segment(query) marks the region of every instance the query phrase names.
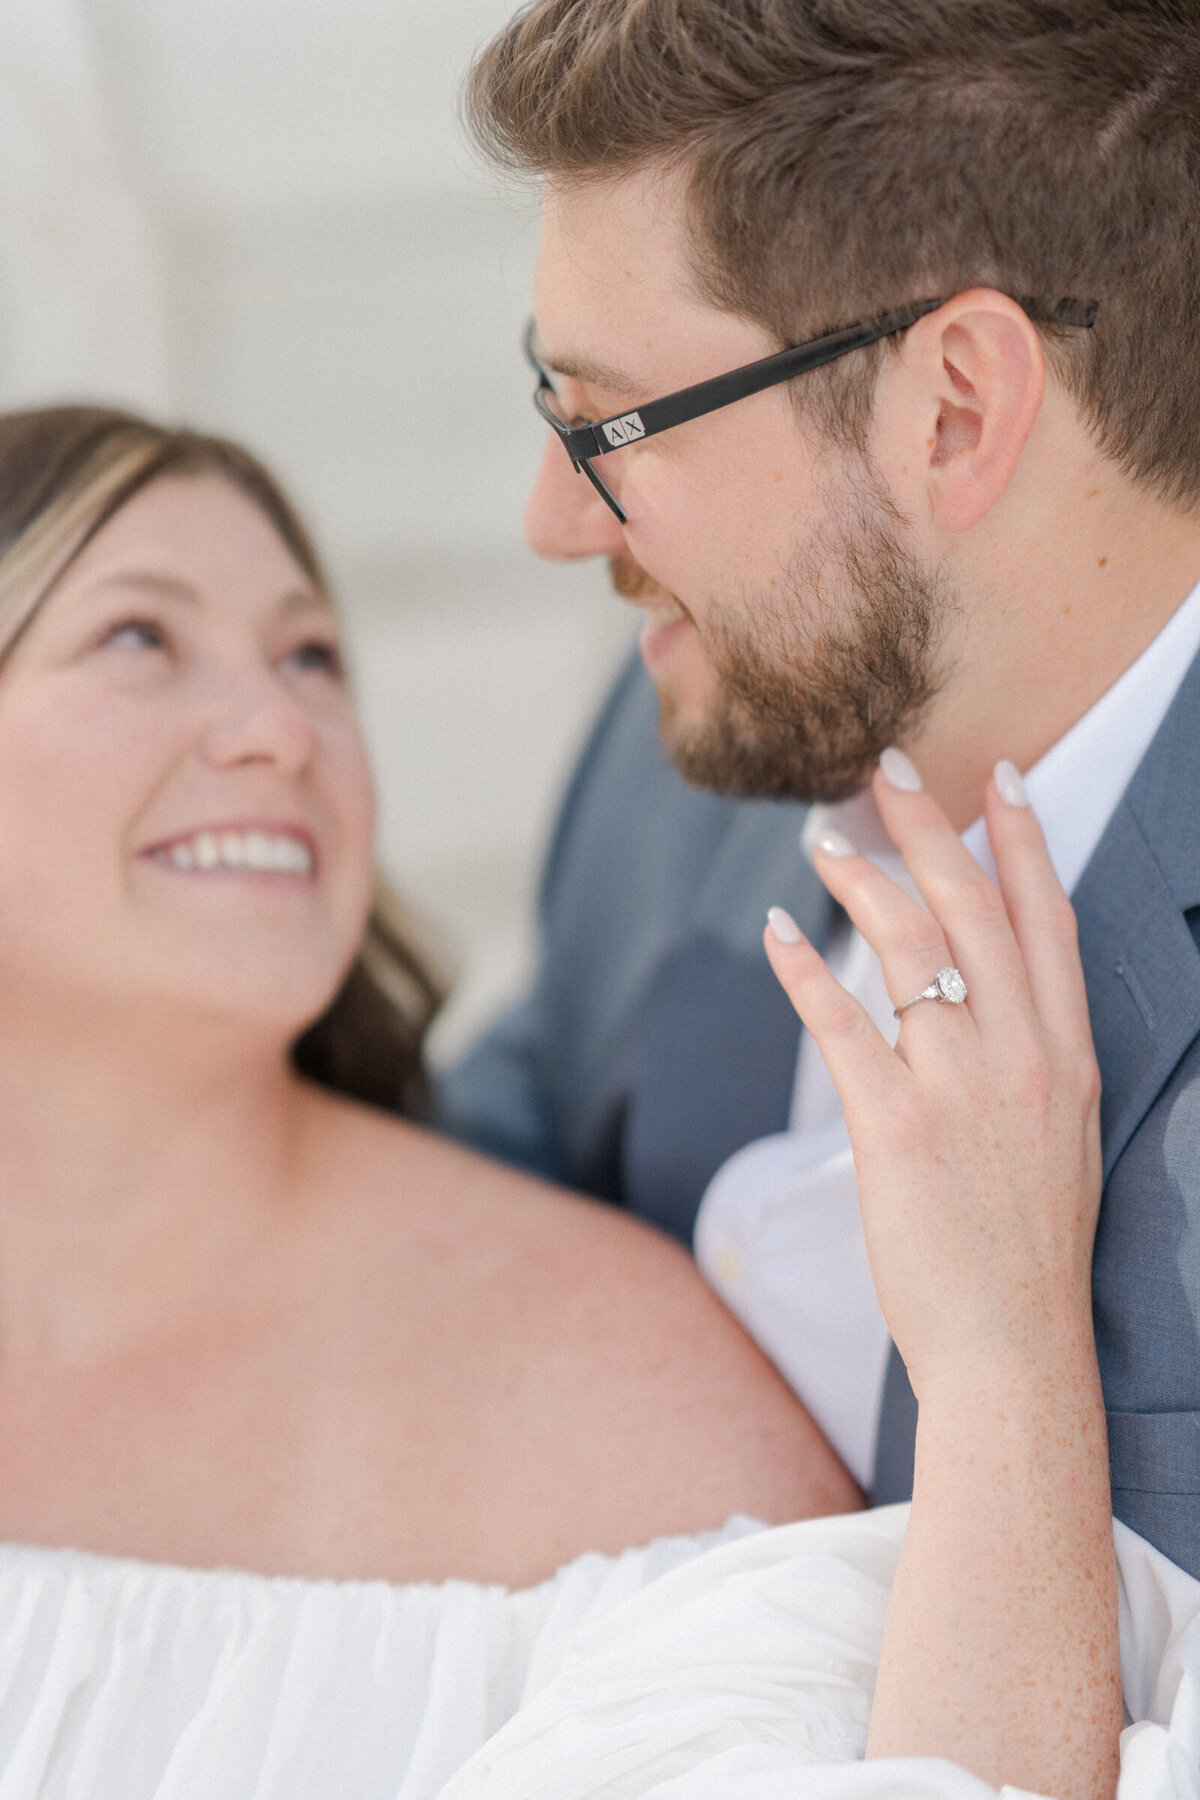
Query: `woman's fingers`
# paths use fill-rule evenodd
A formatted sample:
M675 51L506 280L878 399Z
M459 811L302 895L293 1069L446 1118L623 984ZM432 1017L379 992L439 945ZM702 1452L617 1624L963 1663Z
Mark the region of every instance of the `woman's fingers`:
M882 1100L908 1075L859 1002L844 989L786 912L772 907L763 941L771 966L805 1026L816 1041L844 1104L850 1105L853 1095L868 1093Z
M900 752L888 751L875 778L874 793L885 827L904 859L924 904L918 903L834 831L819 839L813 857L824 882L880 958L892 1002L898 1006L922 992L944 966L959 968L968 987L970 1012L981 1029L1005 1031L1013 1042L1040 1023L1062 1042L1090 1044L1086 996L1077 952L1074 914L1053 870L1039 825L1025 800L1019 773L1007 763L988 789L987 820L1000 879L999 887L982 871L935 801L922 790L916 769ZM909 1046L933 1041L929 1022L904 1035ZM937 1043L954 1044L945 1019L938 1021ZM933 1012L924 1004L904 1014L907 1023Z
M1021 952L1037 1013L1046 1027L1062 1039L1083 1045L1091 1056L1090 1020L1083 971L1079 956L1075 914L1051 862L1040 823L1029 806L1018 771L1010 764L1000 763L986 795L985 816L1006 909Z
M901 1006L927 988L941 969L955 966L955 957L936 918L836 832L825 832L813 844L814 863L827 888L880 959L886 986L894 1006ZM904 1011L906 1022L927 1008L923 1006ZM960 1030L969 1017L961 1007L950 1008L960 1015ZM972 976L964 970L969 985Z
M882 819L924 902L944 932L954 965L961 969L970 991L972 1012L981 1025L1015 1026L1019 1021L1031 1022L1033 1009L1025 967L1000 888L981 869L936 802L920 786L916 770L900 752L887 751L874 780L873 791Z
M900 752L887 751L874 782L874 793L885 823L924 900L940 922L972 991L972 1009L982 1025L1039 1021L1058 1038L1090 1046L1090 1027L1073 911L1054 870L1039 823L1028 804L1020 774L1012 763L1000 763L987 791L985 810L1000 886L988 879L932 799L921 791L916 770Z

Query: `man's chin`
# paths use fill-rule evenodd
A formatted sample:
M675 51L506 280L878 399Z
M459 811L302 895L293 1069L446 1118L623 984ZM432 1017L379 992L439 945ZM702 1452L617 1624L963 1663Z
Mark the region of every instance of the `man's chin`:
M833 802L846 798L866 785L878 753L871 758L849 757L842 763L813 757L810 747L782 730L772 730L727 695L718 694L707 707L684 706L669 687L659 684L659 733L664 753L685 782L727 798Z
M755 751L752 739L737 727L726 709L718 707L715 713L710 709L687 705L669 685L659 682L659 733L664 753L683 779L690 785L730 797L758 797L778 779L778 770L767 769Z

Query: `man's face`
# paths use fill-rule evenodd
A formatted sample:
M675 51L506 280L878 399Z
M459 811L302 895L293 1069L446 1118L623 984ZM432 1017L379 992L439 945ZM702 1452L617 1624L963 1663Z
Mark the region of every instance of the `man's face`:
M687 779L722 792L833 799L860 787L883 746L903 738L937 691L943 630L953 604L945 579L923 566L871 460L804 429L787 388L775 388L605 456L598 468L629 516L623 527L551 437L528 509L526 532L536 551L549 557L609 556L615 589L646 611L641 652L659 691L665 748ZM779 348L759 326L712 307L692 284L680 188L640 173L602 186L548 185L535 287L538 342L568 416L606 417L754 360Z

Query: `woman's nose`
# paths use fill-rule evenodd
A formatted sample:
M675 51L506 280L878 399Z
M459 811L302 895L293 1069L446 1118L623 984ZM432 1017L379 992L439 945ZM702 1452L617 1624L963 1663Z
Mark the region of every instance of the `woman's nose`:
M613 556L626 548L622 525L583 473L576 471L562 446L550 432L527 505L524 524L526 540L537 554L553 561L600 555Z
M213 766L227 768L249 763L269 764L288 774L300 773L312 759L316 744L316 731L311 717L275 670L246 671L213 708L213 717L204 738L204 752Z

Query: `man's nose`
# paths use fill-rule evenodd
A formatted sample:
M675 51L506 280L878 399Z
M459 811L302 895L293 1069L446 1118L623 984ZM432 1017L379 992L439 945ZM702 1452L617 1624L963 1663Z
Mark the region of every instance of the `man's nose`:
M555 561L620 553L625 547L623 527L584 474L575 470L563 447L552 433L548 433L544 452L527 505L524 524L526 540L538 555Z

